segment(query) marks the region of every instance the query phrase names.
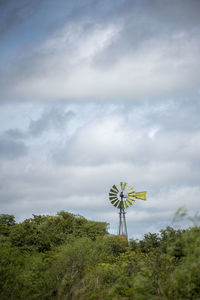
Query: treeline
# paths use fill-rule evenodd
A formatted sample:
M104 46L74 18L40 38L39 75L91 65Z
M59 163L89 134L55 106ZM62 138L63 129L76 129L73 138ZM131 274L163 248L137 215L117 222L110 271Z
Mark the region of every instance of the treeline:
M55 216L39 216L33 215L33 218L28 219L21 223L16 223L13 215L0 214L0 299L7 300L33 299L44 300L63 299L99 300L114 299L146 300L167 299L171 300L194 299L200 299L200 228L196 227L185 230L178 230L168 227L158 234L152 233L146 234L142 241L131 239L129 243L118 236L109 235L107 231L108 223L90 221L80 216L61 211Z

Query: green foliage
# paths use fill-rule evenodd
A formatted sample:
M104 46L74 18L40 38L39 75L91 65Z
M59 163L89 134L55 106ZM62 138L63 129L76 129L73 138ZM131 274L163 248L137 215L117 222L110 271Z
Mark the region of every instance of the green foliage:
M4 214L0 214L0 221L6 225L9 226L13 226L15 223L15 217L12 215Z
M2 240L2 236L8 236L10 231L10 226L13 226L15 223L15 219L13 215L4 214L0 214L0 236Z
M44 252L54 248L55 246L59 246L76 238L84 237L88 237L95 241L97 236L102 236L107 234L107 223L101 222L88 221L84 218L80 216L76 216L67 212L61 211L55 216L39 216L33 215L33 218L28 219L23 222L19 224L13 223L12 229L11 231L9 225L2 221L1 233L8 236L12 246L18 247L23 250Z
M48 300L81 299L85 300L128 299L132 300L181 299L198 299L200 292L200 272L200 228L196 227L185 230L176 230L171 227L161 230L159 234L151 233L146 234L142 240L130 240L129 244L119 236L114 236L107 233L107 223L90 221L80 216L61 211L55 216L34 216L21 223L16 224L12 215L0 215L0 238L0 299L8 300L23 299Z

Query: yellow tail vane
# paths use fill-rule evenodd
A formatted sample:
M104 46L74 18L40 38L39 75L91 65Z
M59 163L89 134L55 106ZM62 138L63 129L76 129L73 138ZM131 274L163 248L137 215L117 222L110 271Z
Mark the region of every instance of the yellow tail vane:
M139 193L135 193L135 198L143 200L147 200L146 197L147 192L137 192Z

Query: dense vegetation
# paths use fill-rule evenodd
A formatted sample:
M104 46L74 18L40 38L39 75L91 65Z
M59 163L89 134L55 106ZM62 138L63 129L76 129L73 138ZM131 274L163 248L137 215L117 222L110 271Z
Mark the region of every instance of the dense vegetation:
M0 215L0 299L6 300L19 299L75 299L95 300L102 299L136 299L140 300L163 299L181 299L200 299L200 228L196 227L185 230L178 230L168 227L157 234L147 233L141 241L131 239L129 244L121 238L107 234L107 223L89 221L78 215L74 215L63 211L54 216L36 216L21 223L17 224L13 215Z

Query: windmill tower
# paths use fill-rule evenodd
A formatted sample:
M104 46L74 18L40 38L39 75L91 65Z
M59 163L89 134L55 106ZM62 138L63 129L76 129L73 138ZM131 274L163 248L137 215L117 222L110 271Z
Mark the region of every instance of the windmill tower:
M126 214L125 209L130 208L128 207L132 206L136 199L145 200L146 200L146 193L148 192L135 192L133 187L132 187L126 191L127 185L129 185L125 182L120 182L120 186L119 188L115 185L113 185L109 192L109 199L113 205L115 207L119 209L119 224L118 233L119 235L125 237L128 241L128 235L126 223L126 219L125 214Z

